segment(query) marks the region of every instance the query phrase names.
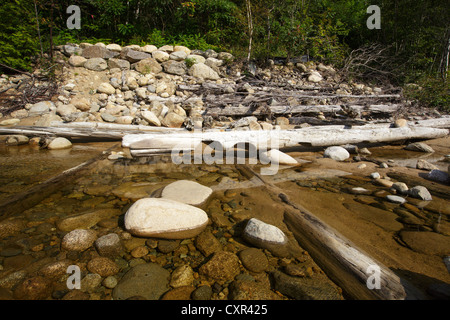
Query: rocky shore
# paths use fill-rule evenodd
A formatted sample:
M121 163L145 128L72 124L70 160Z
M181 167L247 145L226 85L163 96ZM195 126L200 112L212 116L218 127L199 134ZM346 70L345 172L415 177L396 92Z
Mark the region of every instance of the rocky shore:
M63 66L60 72L63 79L57 95L39 103L25 105L23 109L13 111L7 116L6 111L0 110L5 119L0 122L2 126L24 123L39 126L49 126L52 121L77 122L102 122L124 124L137 124L189 129L219 127L238 128L247 127L252 130L266 130L291 127L296 124L296 117L291 117L299 112L274 115L255 112L262 107L291 106L310 106L307 114L319 121L338 117L346 117L370 120L375 115L358 108L337 107L334 105L370 105L382 101L385 110L397 110L396 118L401 111L410 119L422 119L427 116L437 116L436 111L421 111L414 114L407 114L408 101L401 102L402 108L395 107L400 100L395 88L380 88L357 83L345 83L333 67L313 62L290 62L285 65L272 64L265 68L244 65L227 52L221 52L193 50L182 46L164 46L160 48L149 45L141 47L136 45L124 47L114 44L102 44L92 45L84 43L78 45L65 45L58 48L56 62ZM260 116L246 123L235 123L243 114L231 116L210 113L211 107L246 107L253 103L260 106L251 112ZM23 75L9 77L4 74L0 80L0 90L6 95L14 95L29 76ZM375 116L385 117L384 110L377 110ZM254 81L245 80L246 75L253 76ZM285 89L295 90L295 94L289 94ZM34 86L38 87L44 85L38 81ZM321 111L313 106L321 106L325 113ZM328 105L335 108L323 108Z

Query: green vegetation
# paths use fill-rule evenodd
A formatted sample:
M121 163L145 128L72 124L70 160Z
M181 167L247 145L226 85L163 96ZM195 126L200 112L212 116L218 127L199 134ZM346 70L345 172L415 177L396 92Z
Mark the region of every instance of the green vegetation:
M33 57L42 57L42 52L52 57L51 47L69 42L76 43L85 42L94 43L98 42L128 44L152 44L158 46L166 44L177 44L201 50L210 49L228 51L241 58L247 58L250 38L252 39L251 58L262 62L275 56L294 57L307 54L316 60L355 71L352 76L375 82L388 80L397 85L416 82L423 88L419 93L406 90L408 95L419 99L426 105L443 109L448 108L448 53L450 34L450 8L445 1L428 0L259 0L48 0L4 0L0 5L0 63L21 70L32 70L34 63ZM377 55L377 51L366 52L364 69L347 65L351 53L374 44L384 55ZM81 30L69 30L65 24L70 15L65 12L69 5L78 5L81 10ZM381 10L381 29L369 30L366 25L369 15L366 11L369 5L378 5Z

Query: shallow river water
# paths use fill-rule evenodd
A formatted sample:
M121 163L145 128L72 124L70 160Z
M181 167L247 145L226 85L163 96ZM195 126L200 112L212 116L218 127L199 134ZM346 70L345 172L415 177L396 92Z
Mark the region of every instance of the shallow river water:
M108 149L120 150L119 143L75 143L72 149L57 151L40 150L29 146L21 147L0 146L0 203L7 203L12 197L22 194L21 206L15 203L12 211L5 205L0 216L0 221L21 221L16 230L0 232L0 298L18 298L14 291L27 277L39 273L43 266L54 261L66 259L82 263L90 260L87 253L75 255L63 252L60 247L61 239L66 232L60 222L69 217L94 210L111 209L118 213L83 226L97 230L99 235L114 232L124 235L123 215L132 203L141 198L152 196L161 188L177 180L192 180L212 188L214 192L206 204L201 206L209 215L212 232L225 248L238 252L245 245L239 237L243 222L254 217L279 227L295 243L294 251L298 254L288 261L267 255L273 268L295 263L309 272L325 276L327 280L317 280L317 286L325 288L332 282L342 287L332 270L333 262L315 261L315 256L309 255L307 246L296 240L285 218L280 199L266 189L263 182L235 165L175 165L166 157L158 156L133 159L108 160L104 157L93 162L85 169L54 184L45 182L67 170L98 156ZM433 200L424 202L408 197L406 204L396 204L386 200L386 195L393 193L388 188L375 184L369 175L376 171L388 173L396 168L380 169L373 163L365 162L367 168L355 169L359 162L338 164L316 152L292 152L291 156L304 160L297 167L282 166L276 175L263 177L264 181L281 189L291 201L305 208L322 221L335 229L359 248L419 289L426 300L447 297L450 276L443 259L450 254L450 187L442 184L435 186L439 196L433 195ZM136 241L148 251L146 255L137 258L129 254L124 256L121 263L126 264L116 276L118 281L136 259L155 262L171 271L181 264L190 264L194 270L202 263L202 257L188 240L183 242L185 248L164 255L148 242ZM403 165L413 164L418 158L397 148L372 148L373 156ZM67 275L63 274L58 279L52 278L56 284L44 299L61 299L67 292L64 286ZM111 289L100 286L96 289L89 291L90 299L111 299ZM221 282L222 289L214 292L212 299L226 299L229 292ZM209 280L197 275L195 286L206 284L213 285ZM293 299L297 296L277 292L282 299ZM365 188L364 194L358 194L352 188ZM435 163L443 157L440 153L433 156ZM259 172L259 165L249 165L254 172ZM52 185L58 185L50 193L44 192ZM343 298L359 299L355 296L349 297L344 290ZM250 273L257 281L262 276ZM33 196L27 195L27 190L33 190Z

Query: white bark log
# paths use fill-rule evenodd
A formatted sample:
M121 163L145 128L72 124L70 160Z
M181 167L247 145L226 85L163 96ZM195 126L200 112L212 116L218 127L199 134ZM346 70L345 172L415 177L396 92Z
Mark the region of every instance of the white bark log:
M386 127L374 128L361 126L347 129L342 126L325 126L323 127L312 127L293 130L247 131L209 132L175 133L162 136L157 134L124 135L121 146L133 149L140 149L161 148L161 144L164 140L168 141L166 146L175 149L186 149L187 145L193 148L198 144L202 142L208 143L215 142L221 145L225 151L230 148L234 148L237 143L247 143L252 145L258 149L277 149L285 147L291 147L299 145L322 146L328 146L350 144L355 144L365 142L375 143L380 142L390 142L411 139L433 139L447 136L450 130L444 129L438 129L423 127L412 127L392 128Z
M228 116L255 115L264 114L270 111L270 113L277 115L282 114L298 114L317 113L321 112L326 113L331 113L346 112L341 105L308 105L286 106L277 105L257 110L249 106L227 107L223 108L219 107L208 108L203 115ZM348 107L358 113L367 112L371 114L393 114L399 110L400 106L395 104L393 105L373 105L367 106L355 105L351 105Z
M334 282L353 298L362 300L367 299L393 300L416 299L423 298L423 294L409 283L399 277L387 267L374 259L337 231L325 223L301 206L291 201L281 188L267 181L247 166L236 166L248 178L256 178L264 184L269 192L281 199L286 206L284 213L284 222L297 240L302 246Z

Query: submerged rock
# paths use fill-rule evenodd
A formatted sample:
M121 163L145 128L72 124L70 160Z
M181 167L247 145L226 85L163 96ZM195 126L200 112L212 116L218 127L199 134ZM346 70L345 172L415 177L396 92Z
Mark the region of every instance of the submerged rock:
M288 240L286 236L280 229L273 225L264 222L255 218L251 218L248 222L244 230L243 235L244 239L257 247L269 250L276 256L288 256L289 254L287 248Z
M111 258L118 256L123 252L123 248L119 237L116 233L110 233L102 236L97 239L94 244L97 251L101 256L103 256Z
M255 248L247 248L240 252L239 255L240 259L245 267L249 271L258 273L267 270L268 266L269 266L267 257L262 250Z
M419 199L428 201L432 200L432 197L428 190L425 187L421 186L416 186L412 188L409 191L409 195L415 198L419 198Z
M420 158L417 162L416 167L418 169L431 171L432 170L438 169L439 168L425 160L421 159Z
M269 288L260 283L254 281L246 280L235 280L230 284L229 289L230 290L229 297L230 300L281 300L280 296L279 296Z
M94 242L97 238L97 235L95 231L91 230L79 229L75 229L64 236L61 242L61 249L69 251L83 251L87 249L92 246Z
M325 277L303 278L289 276L279 271L275 271L271 274L273 280L275 289L285 295L298 300L342 300L342 296L339 292Z
M159 300L162 295L169 289L169 284L170 272L155 263L138 264L126 273L115 287L112 295L114 300L126 300L135 297L142 297L148 300Z
M212 193L212 189L208 187L202 185L196 182L187 180L179 180L168 185L164 188L161 194L161 198L170 199L178 201L186 204L193 205L199 205L206 201Z
M448 184L450 177L449 179L449 174L445 172L440 170L435 169L431 171L430 172L428 175L428 179L438 182L445 183L447 182Z
M386 199L391 202L396 203L402 204L406 202L407 201L403 198L398 196L393 195L389 195L385 197L387 198Z
M223 251L215 252L210 260L199 268L199 273L207 276L212 278L212 279L225 281L234 279L234 277L240 273L239 263L239 259L234 253L230 252Z
M407 145L405 148L405 150L421 152L433 153L435 151L431 147L424 143L420 142L415 142L417 143L412 143Z

